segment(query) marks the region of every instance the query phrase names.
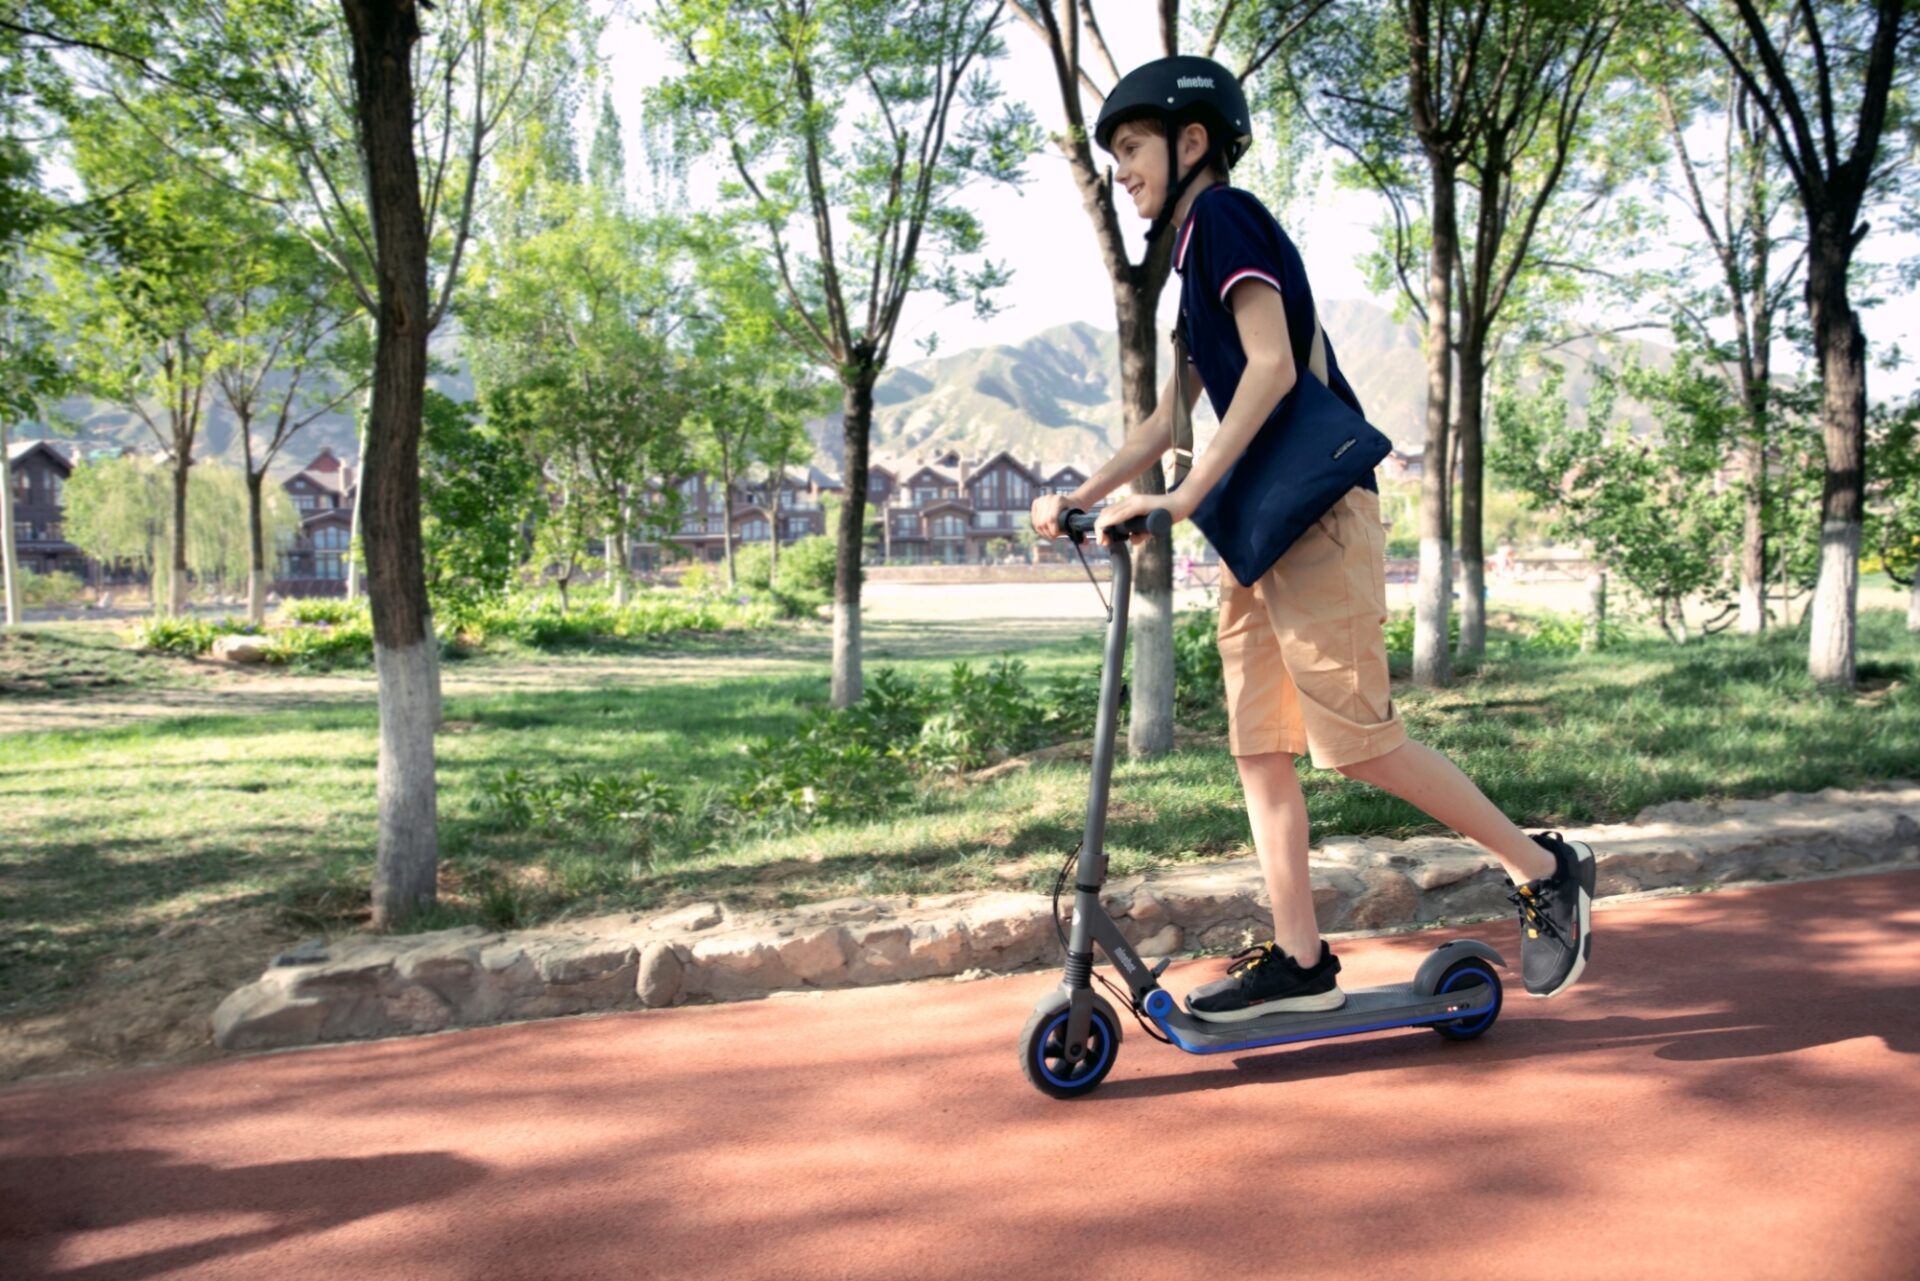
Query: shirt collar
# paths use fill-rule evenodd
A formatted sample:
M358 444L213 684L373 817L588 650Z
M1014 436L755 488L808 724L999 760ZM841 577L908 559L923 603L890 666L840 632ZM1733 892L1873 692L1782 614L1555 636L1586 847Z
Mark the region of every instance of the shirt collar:
M1174 258L1174 269L1184 275L1185 260L1194 226L1199 201L1212 191L1227 185L1223 182L1217 182L1201 191L1191 204L1178 236L1176 243Z

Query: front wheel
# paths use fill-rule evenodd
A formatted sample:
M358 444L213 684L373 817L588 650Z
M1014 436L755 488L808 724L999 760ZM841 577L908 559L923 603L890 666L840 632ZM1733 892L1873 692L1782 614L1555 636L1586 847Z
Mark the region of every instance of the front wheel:
M1067 1099L1087 1095L1102 1082L1114 1064L1121 1038L1120 1025L1110 1004L1097 994L1093 998L1086 1046L1078 1060L1068 1058L1066 1032L1070 1011L1069 997L1065 993L1033 1012L1020 1035L1020 1053L1023 1072L1035 1087L1052 1098Z
M1479 1036L1491 1027L1499 1015L1503 1000L1502 986L1490 963L1478 958L1472 958L1458 963L1448 969L1435 986L1435 995L1485 982L1491 989L1491 1007L1481 1014L1431 1025L1434 1031L1446 1039L1469 1040Z

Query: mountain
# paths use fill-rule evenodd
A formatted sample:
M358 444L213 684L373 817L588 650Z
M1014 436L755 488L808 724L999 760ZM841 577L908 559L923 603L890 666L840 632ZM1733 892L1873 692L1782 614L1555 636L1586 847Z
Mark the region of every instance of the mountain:
M1020 343L979 348L888 369L876 385L871 452L876 456L926 457L949 448L981 459L1004 447L1020 458L1059 464L1078 459L1096 463L1116 450L1122 435L1117 335L1111 330L1078 321L1042 331ZM1372 422L1403 452L1419 452L1425 437L1426 369L1420 328L1372 302L1338 298L1320 303L1321 321L1341 369ZM1586 404L1592 363L1607 360L1594 338L1569 341L1557 358L1567 366L1566 392L1574 405ZM809 423L819 465L838 471L844 464L842 414ZM1218 422L1203 396L1194 411L1196 441L1203 446ZM1630 344L1637 357L1664 369L1671 359L1670 349L1645 341ZM1624 398L1619 404L1638 434L1653 426L1643 408Z

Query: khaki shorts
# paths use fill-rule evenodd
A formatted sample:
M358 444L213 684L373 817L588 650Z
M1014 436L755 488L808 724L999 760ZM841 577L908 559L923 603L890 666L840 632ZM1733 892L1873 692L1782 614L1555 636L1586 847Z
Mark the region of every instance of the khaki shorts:
M1242 587L1223 566L1218 636L1230 722L1230 750L1235 757L1271 753L1310 754L1315 767L1331 769L1362 762L1389 753L1407 740L1406 730L1392 703L1383 626L1387 616L1384 568L1385 533L1376 492L1355 486L1297 540L1255 585Z

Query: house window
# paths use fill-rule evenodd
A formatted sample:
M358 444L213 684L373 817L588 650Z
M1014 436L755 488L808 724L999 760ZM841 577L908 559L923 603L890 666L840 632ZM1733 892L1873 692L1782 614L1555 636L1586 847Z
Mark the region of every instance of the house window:
M805 516L786 517L785 526L785 537L790 541L799 539L808 536L811 531L811 523Z
M769 524L765 518L755 517L743 521L740 526L740 537L743 541L750 542L766 541L769 536Z
M918 519L910 515L899 515L895 517L894 528L894 534L898 537L911 537L916 536L918 529Z
M918 507L923 507L937 500L939 493L937 487L917 487L914 492L913 506Z
M780 492L778 505L781 510L792 510L795 496L792 490L782 488Z
M1025 477L1012 473L1005 473L1005 501L1010 508L1030 505L1030 485Z
M947 513L934 518L932 533L935 538L957 538L964 537L966 530L965 518L956 514Z
M16 541L26 541L32 539L32 527L29 522L21 521L16 521L14 526Z
M349 540L348 530L335 526L329 526L314 531L313 544L317 550L343 550L348 546Z
M314 496L303 492L295 494L294 501L296 508L302 511L310 511L315 509L316 505Z

